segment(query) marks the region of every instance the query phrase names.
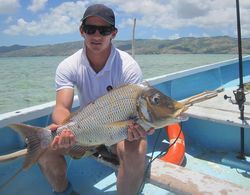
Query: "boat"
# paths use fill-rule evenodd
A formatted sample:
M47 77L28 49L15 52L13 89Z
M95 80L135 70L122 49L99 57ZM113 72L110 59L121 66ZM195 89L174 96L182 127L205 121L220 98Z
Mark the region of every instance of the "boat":
M226 61L205 65L190 69L147 79L148 83L174 99L181 101L205 91L217 91L216 96L194 104L185 112L189 119L177 124L183 134L185 152L181 155L176 149L176 155L183 159L176 163L170 162L164 157L179 140L178 135L172 143L169 139L165 128L157 129L154 134L148 137L148 164L144 181L141 187L141 194L201 194L205 193L218 194L224 193L232 194L237 193L250 194L250 97L249 85L250 79L250 56L243 56L243 80L245 85L244 120L241 120L239 106L235 101L235 96L239 82L238 59L231 59ZM117 165L95 155L88 157L76 160L69 157L66 158L68 164L67 175L75 191L81 194L116 194L116 181ZM9 124L19 122L44 127L51 123L51 113L55 105L55 101L6 113L0 115L0 156L25 149L25 143L19 135L8 127ZM52 190L36 163L31 168L20 173L0 190L0 194L21 194L30 195L36 193L37 195L52 194ZM9 161L0 162L0 186L15 174L23 164L23 156ZM79 102L76 96L73 105L75 111L79 106Z

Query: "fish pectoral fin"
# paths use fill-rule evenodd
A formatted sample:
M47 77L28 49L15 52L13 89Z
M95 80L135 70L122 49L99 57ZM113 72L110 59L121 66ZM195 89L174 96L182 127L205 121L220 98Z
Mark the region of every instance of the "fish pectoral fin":
M118 128L129 127L127 126L132 125L133 121L134 120L128 120L124 121L117 121L110 123L104 125L107 127L114 127Z

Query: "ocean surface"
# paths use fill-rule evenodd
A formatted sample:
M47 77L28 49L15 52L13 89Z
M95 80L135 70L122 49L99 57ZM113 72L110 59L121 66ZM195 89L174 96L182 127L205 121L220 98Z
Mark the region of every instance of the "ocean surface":
M54 56L52 57L12 57L0 58L0 114L7 112L13 111L51 101L55 100L55 94L54 75L58 65L66 56ZM144 75L144 79L170 73L195 67L225 60L237 57L237 55L227 54L166 54L162 55L138 55L135 57L142 69Z

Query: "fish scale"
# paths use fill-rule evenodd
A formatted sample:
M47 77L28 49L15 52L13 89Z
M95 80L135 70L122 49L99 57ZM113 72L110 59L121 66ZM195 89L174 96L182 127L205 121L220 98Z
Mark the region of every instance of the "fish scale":
M116 89L105 96L90 104L84 109L84 112L79 111L79 114L75 115L69 120L72 122L60 128L68 128L72 130L76 136L77 143L87 146L92 146L99 145L104 143L107 145L112 145L126 138L127 138L127 127L109 127L112 122L129 120L131 117L136 115L136 110L135 103L136 105L136 100L143 88L136 85L134 88L128 87L130 86ZM119 101L122 99L124 101ZM95 121L95 123L92 122Z

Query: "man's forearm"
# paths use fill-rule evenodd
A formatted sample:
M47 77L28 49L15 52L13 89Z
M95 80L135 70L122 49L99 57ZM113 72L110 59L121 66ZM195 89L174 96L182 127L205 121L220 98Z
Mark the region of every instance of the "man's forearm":
M53 123L60 125L61 124L70 116L70 111L64 108L55 108L52 114L52 117Z

